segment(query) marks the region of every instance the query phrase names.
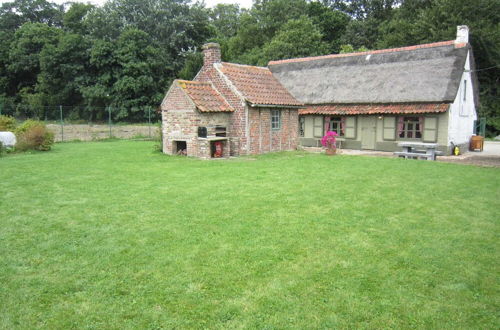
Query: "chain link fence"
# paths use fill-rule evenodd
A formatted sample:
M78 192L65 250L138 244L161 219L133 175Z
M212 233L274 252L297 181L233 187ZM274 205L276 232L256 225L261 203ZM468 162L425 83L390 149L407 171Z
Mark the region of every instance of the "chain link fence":
M157 139L159 135L159 127L161 120L161 116L156 107L148 106L131 108L107 107L81 107L57 105L58 106L39 106L37 107L23 104L11 105L0 104L0 115L6 115L14 117L20 123L28 119L32 119L44 121L48 128L53 131L57 142L72 141L87 141L107 139L111 138L128 139Z

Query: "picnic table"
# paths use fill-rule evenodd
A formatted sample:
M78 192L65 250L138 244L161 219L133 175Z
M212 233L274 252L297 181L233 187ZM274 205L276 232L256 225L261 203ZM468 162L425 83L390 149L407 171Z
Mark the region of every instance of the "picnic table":
M424 159L434 161L437 155L443 154L436 150L438 145L439 144L433 143L411 142L400 142L397 146L402 147L403 151L401 152L395 152L394 154L400 157L404 157L406 159L410 158L415 159Z

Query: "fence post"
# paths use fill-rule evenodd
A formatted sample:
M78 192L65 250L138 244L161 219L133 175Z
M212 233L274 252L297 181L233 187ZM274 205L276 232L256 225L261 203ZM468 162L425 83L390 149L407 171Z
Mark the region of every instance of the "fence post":
M63 114L63 110L61 104L59 107L60 112L60 116L61 132L61 142L64 142L64 129Z
M111 115L111 106L109 106L108 109L108 116L109 132L109 136L110 140L112 136L112 129L111 124L112 126Z
M149 105L148 110L148 121L149 135L150 140L151 138L151 108Z

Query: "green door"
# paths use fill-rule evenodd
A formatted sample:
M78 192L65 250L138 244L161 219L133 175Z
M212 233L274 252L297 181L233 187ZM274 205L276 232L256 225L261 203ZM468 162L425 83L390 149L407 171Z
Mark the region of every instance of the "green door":
M374 116L365 116L367 117L362 117L362 122L361 141L361 145L362 149L372 149L372 151L375 147L376 133L376 117Z

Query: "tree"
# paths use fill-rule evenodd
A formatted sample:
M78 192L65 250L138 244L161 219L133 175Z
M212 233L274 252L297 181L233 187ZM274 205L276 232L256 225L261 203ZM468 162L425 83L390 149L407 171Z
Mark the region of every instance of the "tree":
M11 83L14 87L14 94L23 88L27 94L30 91L34 92L35 86L37 82L37 78L40 71L40 54L45 46L56 44L62 32L61 30L41 23L25 23L16 31L13 42L10 47L8 70L11 74L13 79Z
M119 109L115 114L116 118L121 118L135 120L143 119L144 112L142 106L160 103L162 95L158 83L161 79L164 72L161 68L162 67L161 54L156 48L152 47L148 35L144 32L135 28L129 28L123 32L117 42L114 54L116 58L117 63L120 68L117 72L116 80L112 88L112 106Z
M264 47L264 53L265 57L258 63L261 65L266 65L268 60L277 60L289 58L321 55L327 52L328 46L325 42L322 41L323 37L319 29L315 26L310 18L306 16L302 16L299 18L290 20L285 24L281 28L271 42Z
M338 10L334 10L318 2L310 2L308 5L308 9L307 14L315 25L319 28L323 36L323 41L329 44L329 53L337 53L340 49L341 39L350 21L350 17L346 14Z

